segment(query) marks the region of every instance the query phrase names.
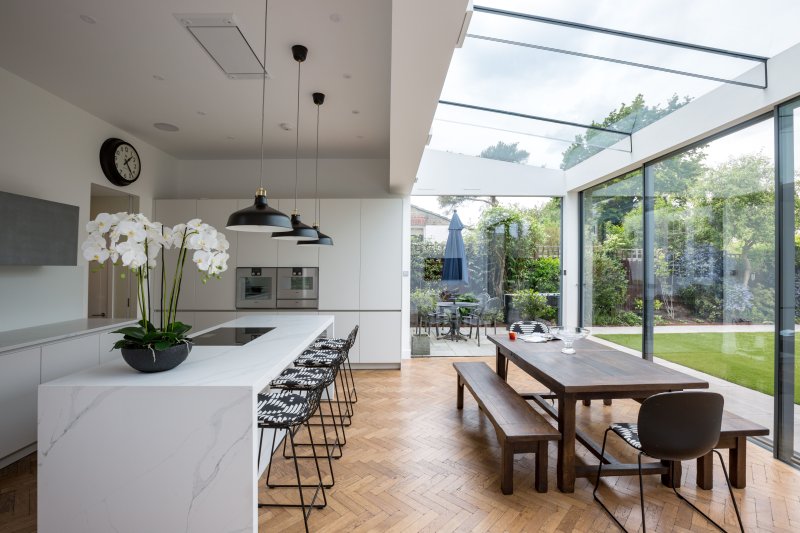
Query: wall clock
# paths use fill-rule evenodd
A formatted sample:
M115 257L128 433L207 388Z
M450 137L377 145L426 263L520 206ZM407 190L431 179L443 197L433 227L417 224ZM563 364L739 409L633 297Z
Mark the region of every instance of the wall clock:
M118 186L127 186L134 182L139 178L141 170L141 165L138 153L132 145L120 139L114 138L109 138L101 145L99 157L102 171L109 181Z

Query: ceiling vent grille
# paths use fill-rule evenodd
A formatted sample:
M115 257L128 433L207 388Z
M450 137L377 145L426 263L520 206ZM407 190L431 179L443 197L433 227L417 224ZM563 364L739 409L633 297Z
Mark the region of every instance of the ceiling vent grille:
M242 33L235 19L233 14L175 14L176 19L181 23L225 74L229 79L261 79L266 69ZM271 77L267 71L267 78Z

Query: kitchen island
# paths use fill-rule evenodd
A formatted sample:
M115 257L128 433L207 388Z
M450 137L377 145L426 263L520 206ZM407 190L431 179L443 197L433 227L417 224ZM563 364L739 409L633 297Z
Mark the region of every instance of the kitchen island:
M310 315L252 315L220 325L226 327L274 327L272 331L242 346L195 346L186 362L171 371L146 375L129 368L121 359L41 385L39 391L38 454L38 529L43 532L98 532L257 531L258 432L255 413L256 395L310 343L333 324L333 317Z

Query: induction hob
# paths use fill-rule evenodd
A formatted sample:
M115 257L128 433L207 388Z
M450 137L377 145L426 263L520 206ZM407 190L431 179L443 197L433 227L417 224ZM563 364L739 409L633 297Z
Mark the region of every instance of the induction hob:
M193 337L192 338L193 345L220 346L237 346L244 345L276 328L274 327L221 327Z

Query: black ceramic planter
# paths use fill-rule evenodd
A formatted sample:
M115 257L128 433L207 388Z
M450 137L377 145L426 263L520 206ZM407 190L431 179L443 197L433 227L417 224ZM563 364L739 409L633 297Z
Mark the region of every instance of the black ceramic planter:
M155 358L152 350L145 348L122 348L121 352L124 359L131 367L141 372L150 373L166 371L175 368L185 360L191 350L192 345L189 343L181 343L165 350L155 351Z

